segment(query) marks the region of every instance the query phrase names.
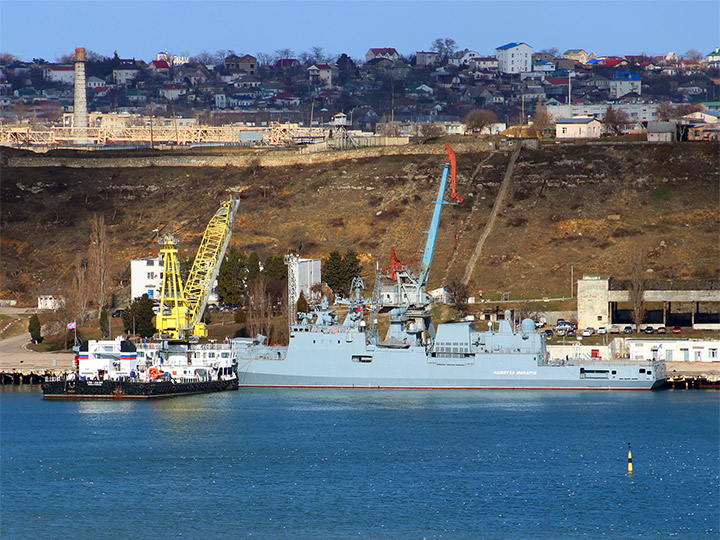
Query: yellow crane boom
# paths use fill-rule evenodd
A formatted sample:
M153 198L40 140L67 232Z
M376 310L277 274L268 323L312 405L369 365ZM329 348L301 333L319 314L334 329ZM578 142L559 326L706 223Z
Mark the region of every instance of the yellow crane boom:
M231 236L233 220L239 205L240 199L232 199L223 203L208 224L184 288L180 276L177 255L177 239L169 235L164 235L159 241L164 262L163 282L159 312L155 322L161 339L184 339L205 337L208 331L201 320Z

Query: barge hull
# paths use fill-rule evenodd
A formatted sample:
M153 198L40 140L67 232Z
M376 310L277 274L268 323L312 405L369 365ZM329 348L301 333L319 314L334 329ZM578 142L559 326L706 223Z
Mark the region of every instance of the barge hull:
M42 388L45 399L150 399L238 390L238 379L228 380L176 383L167 381L159 382L109 381L64 380L60 381L47 381L42 384Z

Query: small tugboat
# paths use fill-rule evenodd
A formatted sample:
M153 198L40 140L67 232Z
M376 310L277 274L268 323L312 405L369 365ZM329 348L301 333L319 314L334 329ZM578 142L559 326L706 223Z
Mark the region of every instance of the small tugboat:
M78 371L63 377L47 377L42 385L44 398L79 399L143 399L216 392L238 389L235 356L228 344L181 344L164 342L135 346L132 342L125 340L102 341L90 340L82 343L76 360Z

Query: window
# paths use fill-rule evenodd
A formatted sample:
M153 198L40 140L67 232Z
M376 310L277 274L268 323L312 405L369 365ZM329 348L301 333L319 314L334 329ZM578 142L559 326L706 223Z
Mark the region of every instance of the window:
M602 315L599 315L597 318L598 321L602 321L603 319Z
M718 349L709 349L709 359L712 361L717 361L718 355Z
M147 278L149 279L153 279L155 274L153 273L155 272L148 272L147 274Z
M154 260L150 259L148 259L147 262L147 266L154 266Z

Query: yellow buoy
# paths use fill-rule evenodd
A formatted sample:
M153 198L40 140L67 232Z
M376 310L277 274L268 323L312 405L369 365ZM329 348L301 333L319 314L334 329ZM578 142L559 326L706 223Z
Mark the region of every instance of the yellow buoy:
M628 474L632 476L633 471L632 454L631 450L630 443L628 443Z

